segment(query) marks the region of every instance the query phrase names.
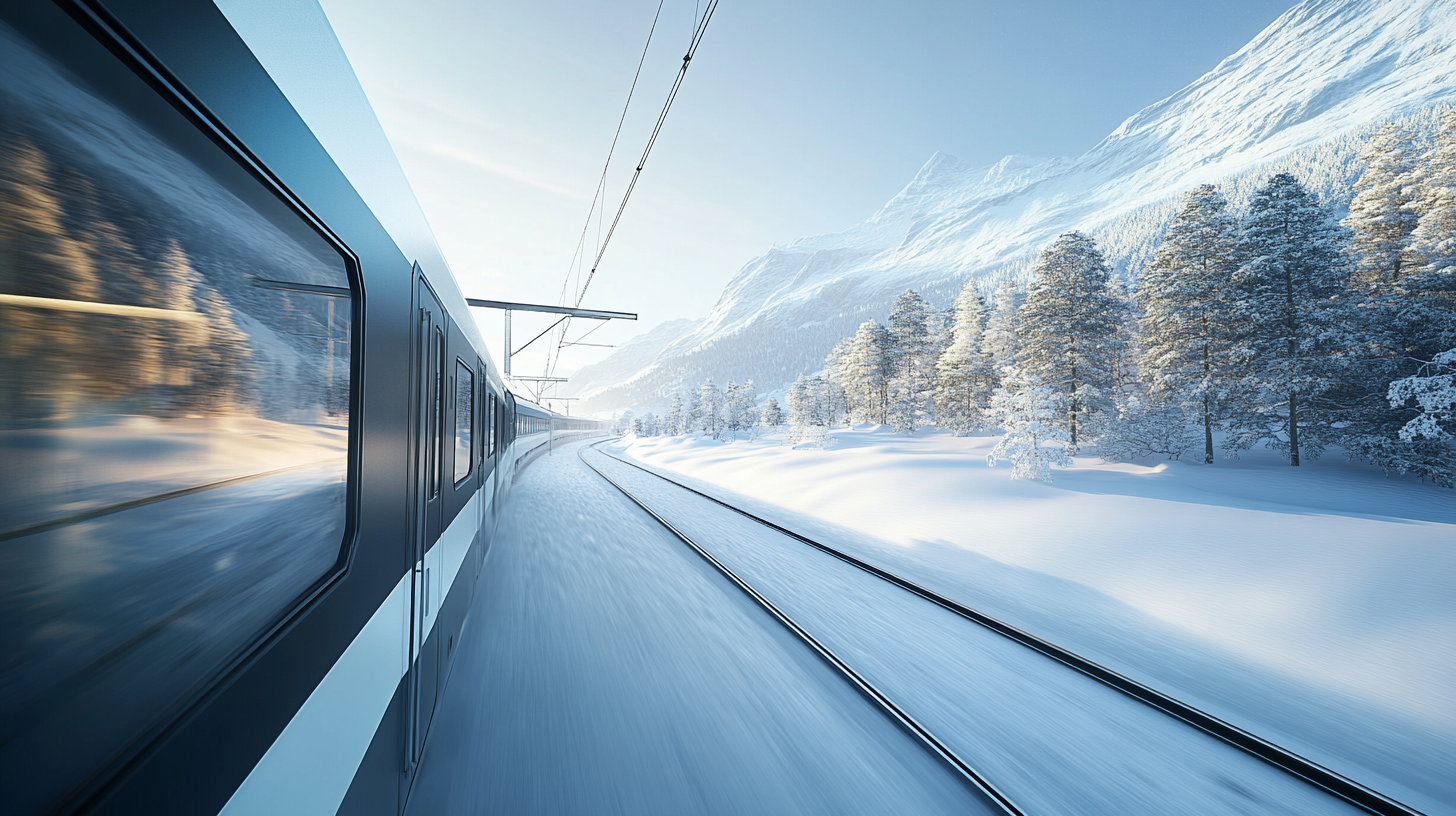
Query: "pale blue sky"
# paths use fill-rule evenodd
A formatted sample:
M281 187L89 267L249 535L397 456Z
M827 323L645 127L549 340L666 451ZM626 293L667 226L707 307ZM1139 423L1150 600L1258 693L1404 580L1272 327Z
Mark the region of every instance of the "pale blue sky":
M642 323L607 326L592 341L617 342L667 319L704 315L734 271L774 243L844 229L867 217L898 191L936 150L987 165L1010 153L1044 156L1082 154L1131 114L1187 85L1247 42L1291 5L1287 0L1020 0L1001 2L850 3L723 0L584 305L641 312ZM657 0L495 2L491 0L321 0L325 11L373 104L462 287L471 296L545 302L558 298ZM613 211L688 43L696 3L667 0L609 180L609 208ZM607 351L583 348L563 359L563 371L601 358ZM516 360L522 373L542 366L535 348ZM486 338L498 344L498 319L479 314ZM543 327L523 318L516 327L518 344Z

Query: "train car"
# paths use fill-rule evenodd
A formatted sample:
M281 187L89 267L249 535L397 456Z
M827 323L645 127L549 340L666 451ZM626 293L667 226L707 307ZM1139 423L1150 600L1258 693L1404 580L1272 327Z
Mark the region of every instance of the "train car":
M0 7L0 547L0 801L6 814L401 813L468 615L498 514L520 469L563 438L603 432L598 423L562 418L514 397L489 357L460 291L432 239L398 212L419 212L408 193L374 184L311 127L233 25L210 0L6 0Z

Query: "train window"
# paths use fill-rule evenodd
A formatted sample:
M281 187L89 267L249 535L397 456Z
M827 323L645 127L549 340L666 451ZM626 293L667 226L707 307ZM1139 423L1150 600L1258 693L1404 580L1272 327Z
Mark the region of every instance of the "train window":
M347 519L346 479L351 420L351 285L346 257L79 27L26 35L0 19L0 573L0 760L12 771L45 779L26 791L37 800L6 803L21 812L49 811L104 765L165 724L340 565Z
M433 370L431 429L430 434L430 449L426 454L432 459L429 463L429 494L431 498L438 497L442 480L444 440L444 392L445 342L442 328L436 327L434 331L434 360L438 361Z
M495 395L492 393L488 393L488 409L486 413L488 426L485 430L485 436L487 448L486 455L487 457L495 455L495 446L496 412L497 408Z
M457 485L472 473L474 448L472 444L472 436L474 416L474 375L472 369L462 361L457 360L456 369L455 398L455 435L454 480Z

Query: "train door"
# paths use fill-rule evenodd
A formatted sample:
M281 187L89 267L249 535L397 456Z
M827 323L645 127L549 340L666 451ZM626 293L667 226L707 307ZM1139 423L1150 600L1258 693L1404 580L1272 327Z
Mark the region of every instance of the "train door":
M436 700L438 677L438 640L428 637L439 605L438 572L429 556L430 545L438 539L443 525L445 443L448 376L445 337L445 312L422 277L417 282L416 372L415 415L415 467L414 504L417 509L411 537L409 554L411 563L409 641L409 700L407 709L406 754L403 783L406 793L417 765Z

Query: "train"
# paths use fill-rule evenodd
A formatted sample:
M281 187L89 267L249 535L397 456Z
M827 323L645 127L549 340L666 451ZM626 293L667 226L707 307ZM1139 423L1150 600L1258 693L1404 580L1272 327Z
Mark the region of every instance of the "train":
M344 155L359 131L294 104L257 51L212 0L5 0L0 6L0 642L0 799L6 814L402 813L459 643L502 509L522 469L562 440L607 433L607 423L559 415L513 392L490 357L467 304L390 155ZM322 75L349 71L335 40L317 56Z

